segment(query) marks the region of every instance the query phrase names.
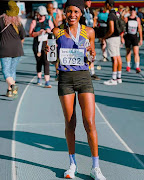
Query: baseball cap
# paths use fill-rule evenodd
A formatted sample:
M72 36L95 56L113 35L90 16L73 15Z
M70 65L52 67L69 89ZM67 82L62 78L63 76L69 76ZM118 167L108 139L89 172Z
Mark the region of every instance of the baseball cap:
M135 12L135 6L131 6L130 9L130 11L134 10Z
M47 10L45 6L39 6L37 9L37 11L40 15L45 16L43 15L48 15Z

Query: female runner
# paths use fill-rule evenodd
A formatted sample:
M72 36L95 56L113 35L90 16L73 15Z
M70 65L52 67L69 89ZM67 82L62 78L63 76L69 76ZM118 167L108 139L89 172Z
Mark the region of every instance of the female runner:
M78 99L82 112L83 121L84 127L86 131L89 145L91 150L93 165L90 173L91 177L97 180L105 180L107 179L103 176L99 167L98 146L97 133L95 125L95 99L93 87L89 70L89 65L87 61L85 42L89 40L91 46L86 50L89 51L94 60L96 54L94 41L95 39L95 33L93 29L79 24L80 19L84 8L84 0L68 0L66 4L66 14L67 26L62 29L56 28L53 29L53 32L57 39L58 51L60 63L59 64L59 72L58 93L63 110L65 118L65 133L68 147L70 162L70 166L68 170L64 174L64 178L74 178L77 171L77 166L75 156L75 139L76 117L76 96L75 92L78 92Z

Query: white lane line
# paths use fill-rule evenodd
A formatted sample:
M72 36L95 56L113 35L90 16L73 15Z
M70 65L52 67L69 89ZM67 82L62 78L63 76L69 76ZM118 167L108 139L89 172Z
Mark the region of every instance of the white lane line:
M98 111L99 112L101 116L104 120L108 126L114 134L122 144L127 150L127 151L131 153L132 155L136 160L142 167L143 169L144 167L144 163L136 156L138 155L134 155L136 154L132 151L131 147L130 149L129 147L125 142L114 129L105 117L102 113L100 109L99 108L95 102L95 106Z
M28 83L28 84L25 88L22 94L16 109L14 120L13 129L12 143L12 147L11 152L13 161L12 159L12 180L16 180L17 179L16 174L16 169L15 156L16 158L15 149L16 151L15 147L16 149L15 144L16 146L15 139L15 134L18 118L19 112L21 104L23 100L25 94L30 85L34 80L36 76Z

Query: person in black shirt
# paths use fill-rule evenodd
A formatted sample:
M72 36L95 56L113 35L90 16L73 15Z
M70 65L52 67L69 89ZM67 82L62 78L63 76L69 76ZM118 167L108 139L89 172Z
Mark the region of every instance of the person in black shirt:
M121 57L120 54L120 36L117 30L116 25L116 18L117 18L115 10L113 8L114 4L114 0L106 0L106 4L105 2L106 7L110 12L109 14L107 23L108 27L108 31L104 37L103 36L103 41L106 40L108 52L112 60L113 64L113 68L112 79L104 82L105 85L117 85L117 83L122 83L121 75L122 63Z
M6 14L3 14L0 18L0 59L2 67L2 72L6 81L8 85L8 89L6 95L6 96L11 97L12 97L18 93L18 87L15 83L16 79L16 68L21 56L24 54L23 51L22 44L24 40L25 34L25 33L24 29L18 17L19 9L17 5L14 1L10 1L8 2L9 10L6 11Z

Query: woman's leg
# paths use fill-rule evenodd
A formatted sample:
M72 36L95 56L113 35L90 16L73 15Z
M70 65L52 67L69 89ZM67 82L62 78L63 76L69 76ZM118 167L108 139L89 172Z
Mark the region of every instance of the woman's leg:
M11 90L11 85L15 83L14 79L13 78L12 76L11 78L11 66L12 58L11 57L7 57L5 58L1 58L2 72L4 76L4 78L6 81L8 85L8 90Z
M76 120L76 113L75 108L76 102L75 98L76 100L75 94L68 94L70 95L59 96L62 107L65 119L65 134L67 142L69 154L75 154L75 136Z
M127 67L130 67L126 69L129 69L130 68L131 57L131 49L130 48L126 48L126 57Z
M50 80L49 69L49 61L47 61L47 56L44 51L42 51L42 55L44 66L44 77L46 82Z
M79 102L82 112L83 121L85 129L87 133L88 142L90 147L92 156L97 157L98 155L98 141L96 128L95 123L95 99L94 94L90 93L82 93L78 95Z
M141 71L139 67L140 63L139 49L139 47L138 46L134 46L133 48L134 56L135 65L137 73L139 73Z
M12 58L11 65L11 75L14 81L14 85L15 84L16 78L16 68L19 62L20 58L21 57L14 57L16 58Z

